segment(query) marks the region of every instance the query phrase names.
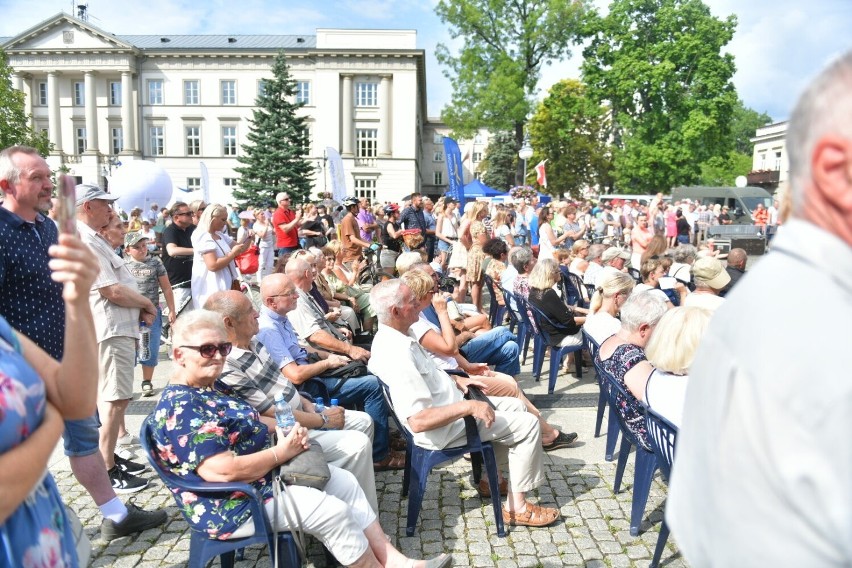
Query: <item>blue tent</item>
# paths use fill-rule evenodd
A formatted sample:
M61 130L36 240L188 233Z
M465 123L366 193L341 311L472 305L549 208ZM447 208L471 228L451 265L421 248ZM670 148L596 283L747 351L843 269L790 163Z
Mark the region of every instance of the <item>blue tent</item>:
M464 186L463 190L465 199L475 199L479 197L489 197L506 195L506 193L494 189L484 184L479 179L475 179Z

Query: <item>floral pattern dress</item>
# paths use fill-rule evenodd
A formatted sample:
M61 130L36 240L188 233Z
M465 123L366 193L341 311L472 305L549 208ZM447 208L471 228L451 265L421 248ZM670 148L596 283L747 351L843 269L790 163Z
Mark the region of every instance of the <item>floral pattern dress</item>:
M49 472L45 472L44 477L12 514L0 527L0 566L31 568L45 568L78 567L78 562L75 542L57 486ZM46 400L45 386L42 380L20 355L18 343L5 319L0 316L0 452L4 453L16 447L41 425L44 415Z
M169 385L164 390L155 412L154 441L158 458L164 467L176 474L194 482L203 482L196 472L203 459L228 451L239 455L251 454L269 447L269 433L255 409L246 403L231 396L228 387L217 381L213 388L196 388L183 385ZM250 517L249 498L240 492L200 495L175 488L171 492L179 508L193 529L207 533L212 538L225 540ZM251 484L255 487L265 502L273 498L271 475L268 473Z
M474 221L470 226L470 232L473 243L468 252L466 269L468 282L472 283L476 283L482 280L482 265L485 255L479 242L479 237L487 232L485 225L480 221Z
M608 359L602 360L598 352L595 356L596 362L606 372L616 380L626 393L626 398L620 393L616 393L617 410L627 426L645 449L651 451L651 447L646 428L644 415L640 410L641 406L638 400L630 391L624 381L624 376L637 364L646 360L645 352L641 347L631 344L623 344L618 346Z

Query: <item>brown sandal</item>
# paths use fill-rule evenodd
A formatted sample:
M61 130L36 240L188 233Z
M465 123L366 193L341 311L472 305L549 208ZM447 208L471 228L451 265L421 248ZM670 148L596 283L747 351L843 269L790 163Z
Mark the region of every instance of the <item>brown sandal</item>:
M525 511L518 513L513 513L504 509L502 512L504 523L513 526L546 527L560 518L559 509L543 507L531 503L527 501Z
M376 472L392 470L401 470L405 468L405 461L406 457L405 453L394 451L390 451L387 457L383 460L379 462L374 462L374 471Z

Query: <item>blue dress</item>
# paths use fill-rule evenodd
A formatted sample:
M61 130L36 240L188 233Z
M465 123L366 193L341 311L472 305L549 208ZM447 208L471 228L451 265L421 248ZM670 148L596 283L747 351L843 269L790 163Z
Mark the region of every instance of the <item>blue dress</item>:
M67 520L61 497L52 476L46 471L43 478L17 509L0 527L0 566L12 566L26 568L78 567L75 541ZM42 424L46 400L44 383L19 353L20 348L9 324L0 316L0 454L15 448Z

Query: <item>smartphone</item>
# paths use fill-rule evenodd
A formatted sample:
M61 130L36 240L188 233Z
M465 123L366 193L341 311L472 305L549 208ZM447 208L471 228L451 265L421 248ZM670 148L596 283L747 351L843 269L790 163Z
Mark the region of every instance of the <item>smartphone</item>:
M663 290L674 289L677 283L677 279L673 277L666 276L658 278L658 281L661 289Z
M60 176L59 183L57 190L58 205L57 216L57 223L60 233L67 234L76 234L76 183L74 178L63 174Z

